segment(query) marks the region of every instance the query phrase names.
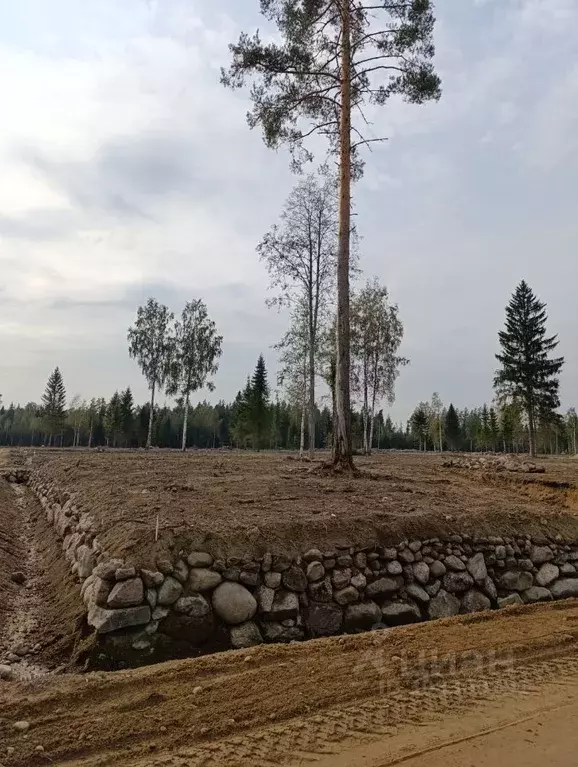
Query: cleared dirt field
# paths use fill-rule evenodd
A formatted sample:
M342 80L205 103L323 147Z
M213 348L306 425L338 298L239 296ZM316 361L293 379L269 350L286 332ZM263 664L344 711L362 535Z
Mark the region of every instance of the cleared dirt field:
M216 557L280 551L304 551L308 546L369 545L414 534L439 535L456 531L506 535L519 532L531 535L544 531L578 537L578 461L558 459L543 460L547 473L539 475L481 473L470 470L443 468L440 455L409 453L386 453L356 460L364 475L359 478L319 476L317 464L301 463L292 456L275 453L209 452L172 453L35 451L32 463L62 489L75 493L77 505L89 511L100 527L99 538L110 553L141 561L186 544L211 551ZM155 544L157 516L160 536Z
M26 684L0 683L0 757L7 767L32 767L39 765L146 767L169 764L178 767L256 766L317 764L323 767L384 767L402 763L414 766L441 765L546 764L565 767L575 764L578 675L578 605L575 600L549 605L536 605L351 636L283 646L265 646L125 672L42 678ZM18 720L31 725L24 735L13 728Z

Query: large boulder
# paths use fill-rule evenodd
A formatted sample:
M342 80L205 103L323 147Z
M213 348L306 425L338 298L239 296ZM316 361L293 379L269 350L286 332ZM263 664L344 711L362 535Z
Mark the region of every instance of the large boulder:
M396 626L421 621L421 616L419 608L415 604L404 602L391 602L382 606L382 621L389 626Z
M530 603L550 601L552 600L552 594L547 588L539 586L533 586L522 593L522 598L525 603Z
M510 591L525 591L533 585L533 575L526 571L505 571L500 579L499 584L501 588Z
M474 580L465 570L461 572L447 572L443 579L443 589L448 592L453 593L458 593L466 591L474 585Z
M308 564L306 574L307 580L311 582L316 582L324 578L325 574L325 569L322 563L318 561L313 561Z
M535 581L538 586L547 587L559 577L560 571L556 565L549 563L543 563L535 577Z
M412 567L414 576L417 583L423 586L427 584L429 580L430 576L430 569L426 562L420 561L421 562L414 563Z
M338 591L335 591L333 596L334 600L338 604L343 606L349 604L359 601L360 596L359 592L355 587L350 585Z
M449 617L457 615L460 609L460 600L452 594L442 589L430 602L428 606L428 614L431 619L436 619Z
M167 606L176 602L182 594L183 590L182 584L171 576L167 576L161 585L158 592L158 598L157 603L162 606Z
M382 613L380 608L375 602L369 601L357 604L350 605L346 608L344 618L344 628L349 631L360 630L367 630L375 627L382 622Z
M122 609L106 609L94 604L89 609L87 618L89 625L93 627L99 634L102 634L118 630L149 623L151 618L151 611L149 605L143 605Z
M467 570L477 584L483 584L488 574L483 553L479 552L468 560L467 565Z
M420 586L416 583L412 583L407 586L406 591L408 595L417 602L422 604L426 604L430 601L430 597L428 593Z
M200 567L204 568L209 567L213 564L213 557L209 553L200 551L196 551L190 553L187 558L187 562L190 567L195 568Z
M252 621L248 621L239 625L231 627L230 631L232 647L237 649L242 648L246 648L260 644L263 642L263 637L257 625Z
M257 610L257 603L253 595L245 587L238 583L226 581L218 585L212 595L212 601L213 607L216 613L225 623L233 625L243 623L253 618Z
M434 560L429 566L431 576L436 578L441 577L447 573L447 569L443 562L438 560Z
M275 590L266 586L261 586L257 592L257 598L259 610L264 613L270 613L273 603L275 596Z
M217 587L222 582L222 577L219 573L209 569L197 567L191 569L188 578L188 588L195 592L209 591Z
M507 596L503 598L499 598L497 601L500 609L510 606L519 605L524 603L521 597L518 593L514 593Z
M78 564L78 574L80 578L87 578L93 571L96 565L96 555L94 551L83 543L76 551L76 557Z
M116 583L110 592L107 601L108 608L121 608L135 606L141 604L144 599L144 589L142 580L139 578L133 578Z
M486 595L475 589L471 589L464 594L461 600L461 608L463 612L468 613L479 612L489 610L491 609L491 604L490 600Z
M553 559L554 558L554 554L549 546L533 546L530 552L530 558L535 565L540 565Z
M550 591L554 599L562 599L574 597L578 597L578 579L572 579L568 578L559 580L550 587Z
M377 580L367 586L366 591L366 595L370 598L387 595L391 595L397 592L403 584L403 578L401 576L393 578L384 577Z
M311 603L305 614L305 624L311 636L316 637L327 636L336 634L340 631L343 621L343 614L342 609L333 604L319 603Z

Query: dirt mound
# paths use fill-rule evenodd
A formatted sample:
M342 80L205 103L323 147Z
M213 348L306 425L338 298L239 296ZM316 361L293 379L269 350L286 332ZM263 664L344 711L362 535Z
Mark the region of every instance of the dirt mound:
M519 700L543 681L578 679L578 603L571 601L552 605L536 605L357 635L282 646L265 646L131 671L39 679L27 684L6 683L0 687L0 745L14 749L6 761L7 767L29 767L49 763L79 766L150 767L167 764L179 767L233 765L237 767L304 763L326 757L325 765L356 741L369 742L411 727L411 743L417 742L416 725L430 722L448 709L464 709L512 693ZM13 727L17 721L29 722L26 738ZM351 759L340 764L366 764L371 762Z
M185 454L170 452L137 452L37 451L32 458L33 469L65 493L73 494L76 506L90 513L98 528L98 537L109 554L141 564L183 549L209 550L216 557L263 555L265 551L300 553L313 546L329 551L336 546L371 546L412 536L431 537L461 532L482 535L501 535L550 533L578 537L578 519L559 505L525 495L517 485L494 487L480 481L474 472L447 472L439 456L413 453L387 453L356 460L361 477L320 476L310 470L311 464L298 464L277 453L195 451ZM576 478L578 466L573 462L570 470Z

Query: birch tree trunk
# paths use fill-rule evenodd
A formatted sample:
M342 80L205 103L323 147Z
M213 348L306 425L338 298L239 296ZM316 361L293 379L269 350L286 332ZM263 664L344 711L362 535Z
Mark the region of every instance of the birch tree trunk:
M188 417L189 405L189 394L187 393L185 400L183 424L181 451L186 452L187 434Z
M309 413L308 425L309 431L309 456L313 461L315 449L315 346L315 332L313 318L312 296L310 303L309 320L310 325L309 330Z
M353 470L351 430L350 395L350 299L349 286L350 254L351 160L351 103L350 80L351 75L350 4L349 0L341 0L341 82L340 87L341 103L340 126L340 171L339 186L340 190L337 273L337 319L336 358L336 403L337 429L334 462L337 467L348 470Z
M146 444L146 448L150 448L152 441L152 432L154 412L155 388L155 384L154 381L151 390L150 411L148 429L147 439Z

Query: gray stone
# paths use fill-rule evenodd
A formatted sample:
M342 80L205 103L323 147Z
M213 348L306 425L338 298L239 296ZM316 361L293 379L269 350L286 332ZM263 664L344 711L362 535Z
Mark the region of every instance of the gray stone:
M387 562L386 567L386 571L391 575L399 575L403 572L403 568L400 562L396 560Z
M181 596L183 589L182 584L170 576L167 576L161 585L158 591L158 604L162 606L170 605L177 601L177 599Z
M143 605L122 609L116 609L108 610L93 603L88 612L88 622L97 632L101 634L140 625L146 625L151 620L151 611L149 605Z
M444 562L445 566L451 570L457 572L466 571L466 566L463 561L456 556L452 554L447 556Z
M576 577L576 570L575 566L569 563L565 563L560 566L559 570L561 575L566 576L572 577Z
M241 583L247 586L254 587L258 586L260 582L260 577L259 573L244 570L240 573L239 580Z
M272 565L272 569L278 572L282 572L286 570L291 566L292 562L291 558L283 554L273 556Z
M233 582L238 582L240 578L240 574L241 570L238 566L228 566L222 573L222 579Z
M491 600L495 601L497 598L497 591L496 586L493 580L488 576L484 580L480 587L483 591Z
M550 563L543 563L535 577L535 581L538 586L544 587L548 586L559 577L560 571L558 567Z
M360 570L364 570L367 565L367 555L363 552L358 552L354 557L354 565Z
M215 590L212 595L213 608L217 614L225 623L234 625L243 623L251 619L255 614L257 610L257 603L254 597L245 587L240 584L232 582L222 582Z
M257 592L257 600L260 611L264 613L270 613L273 603L275 596L275 590L270 588L266 586L261 586Z
M421 621L421 615L419 609L415 604L403 602L391 602L382 606L382 613L383 621L389 626L396 626Z
M352 586L359 590L359 589L363 589L366 587L367 581L366 577L363 573L359 573L353 576L352 576L350 584Z
M122 608L135 606L141 604L144 599L144 589L142 580L139 578L133 578L121 581L115 584L110 593L107 599L107 606L110 608Z
M136 568L133 566L124 565L124 566L118 568L115 572L115 578L116 582L130 579L136 577Z
M495 556L497 560L504 560L506 557L506 550L505 546L501 545L497 545L496 547L495 545Z
M194 551L189 554L187 558L187 563L191 568L202 567L204 568L209 567L213 564L213 557L209 553L200 551Z
M441 588L441 583L439 580L435 580L424 587L429 596L432 597L436 596Z
M436 578L441 577L447 573L447 569L442 561L436 560L430 565L430 572L431 576Z
M157 604L158 595L155 589L150 588L146 590L145 599L153 611Z
M475 589L471 589L462 596L461 603L462 612L468 613L479 612L489 610L491 609L491 603L489 598L481 592Z
M188 579L188 588L196 592L200 592L212 590L220 584L222 580L221 574L206 568L191 568Z
M167 607L156 606L152 611L151 616L153 621L159 621L165 618L171 610Z
M10 681L14 678L14 674L13 669L10 667L12 666L0 664L0 680Z
M430 571L429 567L424 561L413 564L413 573L416 581L423 586L427 584L429 580L430 575Z
M400 551L398 555L398 559L407 564L411 564L415 561L415 557L413 552L409 548L405 548Z
M263 642L263 638L257 625L252 621L248 621L237 626L232 626L230 630L231 642L234 649L246 648L260 644Z
M22 585L27 581L26 576L23 572L19 571L15 571L17 572L13 572L10 576L10 580L15 583L21 585Z
M322 563L318 561L313 561L308 564L306 574L307 580L311 582L315 582L321 580L325 575L325 569Z
M525 571L507 571L501 576L499 584L502 589L513 591L525 591L533 585L533 578L532 574Z
M288 627L279 622L274 622L264 622L262 626L262 632L263 636L266 641L279 643L288 642L299 640L304 638L304 634L303 629L297 626L292 626Z
M282 582L285 588L298 592L306 591L307 587L307 577L301 568L297 565L293 565L282 572Z
M289 591L276 591L272 605L267 617L274 621L280 621L295 618L299 613L299 600L296 593Z
M548 589L540 586L533 586L521 593L524 603L532 603L550 601L552 600L552 594Z
M342 589L349 585L351 580L352 574L350 568L344 569L339 569L332 572L331 578L333 585L336 589Z
M157 571L153 571L146 569L141 569L141 576L144 584L146 588L154 588L162 584L164 580L165 576L161 572Z
M453 594L441 589L437 596L432 599L428 606L428 614L431 619L435 619L451 617L457 615L460 609L460 601Z
M498 598L498 607L501 609L510 606L523 604L523 600L518 593L514 593L516 594L511 594L503 598Z
M340 631L343 620L343 613L341 609L334 604L312 603L306 611L305 616L305 623L311 636L316 637L327 636L336 634Z
M549 546L533 546L530 551L530 558L535 565L539 565L549 561L554 558L554 554Z
M316 561L318 562L322 562L323 558L322 552L318 549L311 549L303 555L303 560L308 563Z
M274 589L278 588L281 584L281 573L268 571L264 573L264 581L265 585L269 588Z
M206 599L199 594L195 595L181 597L174 603L173 608L175 612L182 614L191 614L196 613L202 615L204 615L210 611L210 607Z
M158 570L165 575L171 575L173 571L173 566L169 559L158 559L156 563Z
M382 613L380 607L374 602L369 601L357 604L350 605L346 608L344 618L344 628L349 631L356 630L365 630L373 628L380 624L382 620Z
M422 547L422 542L418 540L414 540L409 543L408 547L413 553L417 553Z
M337 556L336 561L337 566L341 568L350 568L353 564L353 560L352 556L348 554Z
M177 562L173 570L173 577L183 584L185 584L189 575L189 569L186 563L181 559L177 561Z
M96 555L94 551L83 543L76 551L76 556L78 564L78 576L83 579L88 577L93 571L96 565Z
M397 559L397 548L385 548L381 555L382 559L388 561L392 561ZM368 558L368 562L369 561L371 554Z
M263 556L261 566L262 572L266 573L270 571L272 566L272 555L270 552L266 552Z
M308 590L309 594L314 601L326 603L332 601L332 597L333 591L331 581L328 576L321 581L309 584Z
M447 592L456 593L466 591L474 585L473 579L467 572L463 571L464 572L447 572L443 579L443 587Z
M95 577L93 582L91 591L92 595L92 599L98 606L106 606L112 587L112 583L101 578Z
M415 583L407 585L406 589L408 596L420 603L425 604L430 601L430 597L423 587Z
M568 578L559 580L550 587L550 591L554 599L562 599L574 597L578 597L578 579L573 578L571 579Z
M333 598L335 602L340 605L344 606L358 601L360 596L358 590L354 587L350 585L338 591L334 591Z
M467 570L470 574L476 583L480 584L484 582L488 574L484 557L483 552L478 552L467 561Z
M400 575L396 578L383 577L369 584L366 589L366 595L370 598L383 595L392 594L398 591L403 584L403 580Z

